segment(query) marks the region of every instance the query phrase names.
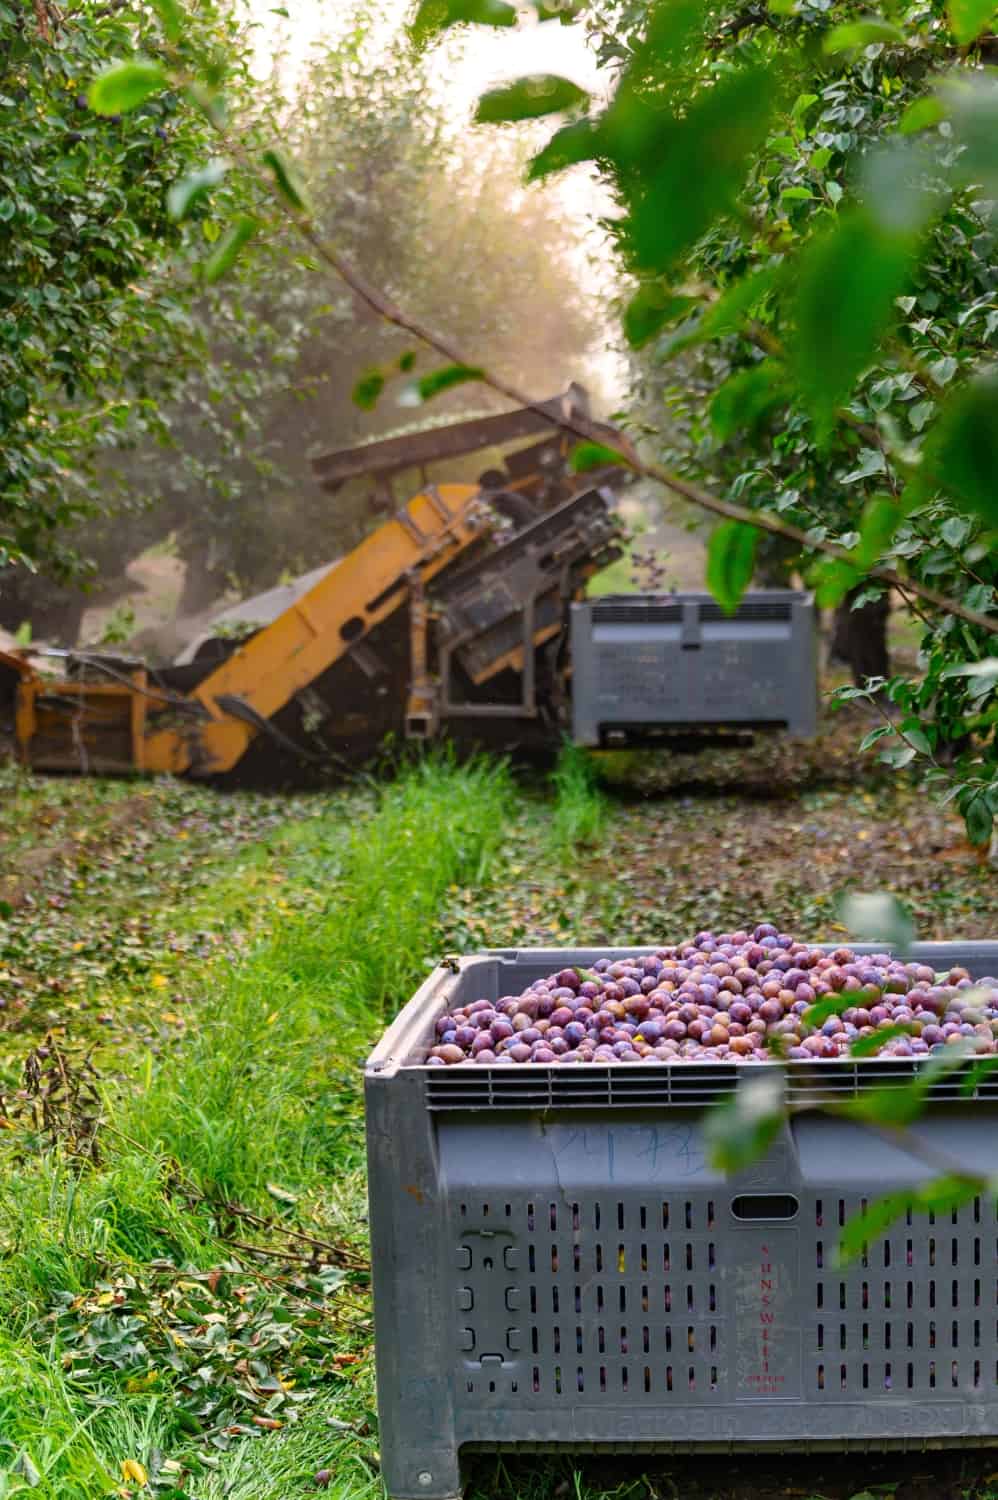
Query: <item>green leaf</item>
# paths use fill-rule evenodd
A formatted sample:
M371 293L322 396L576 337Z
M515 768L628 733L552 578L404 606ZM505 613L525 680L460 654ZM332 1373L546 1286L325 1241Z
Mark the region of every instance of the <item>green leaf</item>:
M935 96L926 96L913 102L906 108L898 128L900 134L912 134L936 125L944 118L944 111L940 100Z
M902 726L902 731L906 740L915 748L917 752L926 755L931 755L932 751L931 743L924 732L918 727L906 722Z
M89 107L97 114L108 116L131 112L153 94L162 91L168 84L168 75L160 63L144 58L138 58L113 64L96 78L91 85L87 95Z
M829 994L806 1009L802 1014L802 1021L808 1028L817 1029L832 1016L841 1014L844 1010L854 1007L857 1003L857 991L844 991Z
M797 332L793 350L802 395L823 438L829 435L837 408L846 401L860 373L874 357L881 338L895 314L895 299L903 291L911 272L914 243L912 234L887 231L863 211L854 211L809 244L802 257L795 308Z
M982 1082L995 1072L998 1067L998 1057L992 1056L974 1061L968 1069L961 1085L960 1092L962 1097L972 1097Z
M837 1249L837 1263L843 1266L867 1251L870 1240L874 1240L901 1216L906 1213L908 1202L906 1195L894 1194L870 1202L864 1211L848 1220L841 1233Z
M447 28L459 23L480 24L498 27L510 27L516 25L516 8L504 0L422 0L409 27L409 35L414 45L420 49Z
M182 32L185 18L183 8L179 0L150 0L158 16L164 33L168 40L172 42L178 40Z
M697 328L686 343L699 342L737 332L745 319L777 286L782 267L770 266L744 278L727 289L717 301L708 307Z
M536 118L578 107L589 101L589 94L566 78L549 74L539 74L522 78L513 83L487 92L478 101L475 118L478 123L502 123Z
M984 1185L979 1178L971 1176L965 1177L953 1174L948 1174L931 1180L918 1188L911 1206L914 1212L939 1214L950 1213L971 1201L982 1192Z
M903 512L894 500L886 496L875 496L868 501L864 508L860 524L860 540L853 554L859 567L865 571L874 566L886 549L903 517Z
M841 1107L842 1113L857 1119L888 1125L905 1125L917 1118L924 1108L926 1097L934 1084L945 1074L963 1066L974 1053L974 1040L968 1037L962 1037L930 1055L924 1062L920 1062L915 1076L909 1083L889 1085L865 1093Z
M815 593L815 602L822 608L836 608L849 592L860 581L862 574L854 565L842 559L824 559L812 570L812 582Z
M998 198L998 78L992 70L979 77L952 74L941 87L939 93L952 125L954 143L962 148L951 171L957 179L966 185L980 185L988 198Z
M399 358L397 362L397 368L402 373L410 373L414 368L418 357L416 351L409 350L404 352Z
M570 469L575 473L582 473L610 466L618 466L625 461L621 453L602 444L587 441L580 443L573 448L569 458Z
M756 527L737 521L724 521L714 528L709 540L706 575L708 589L727 614L733 614L750 583L754 569L756 549L760 533Z
M876 1055L890 1041L902 1036L911 1035L914 1027L909 1023L898 1022L878 1029L873 1035L857 1038L849 1047L850 1057L863 1058Z
M915 934L913 922L909 911L897 898L887 892L862 893L850 892L840 901L840 919L852 937L860 941L886 943L896 955L904 957L910 949Z
M880 753L879 759L883 763L889 765L895 770L903 769L915 759L917 752L913 746L901 744L897 746L889 748Z
M765 1072L743 1073L734 1096L706 1114L704 1121L704 1138L710 1165L716 1169L731 1173L740 1171L763 1157L779 1131L784 1118L784 1095L782 1070L774 1068Z
M860 450L856 467L851 471L842 477L842 483L851 484L872 476L886 473L887 467L886 460L881 449L877 448L865 448Z
M756 67L732 74L698 96L681 118L670 117L657 128L653 139L641 143L641 152L654 166L640 172L629 197L629 213L624 226L627 244L639 266L652 270L666 270L678 256L731 207L743 183L750 157L764 142L776 101L776 81L769 70ZM614 129L613 105L605 118L601 136L611 157L626 159L628 146Z
M983 678L992 679L998 684L998 657L988 657L972 663L953 664L944 668L941 674L941 679L962 678Z
M959 549L966 540L972 528L972 522L966 516L952 516L947 518L940 527L940 535L947 544L955 549Z
M782 190L780 199L794 201L814 201L814 194L808 189L801 186L790 186Z
M985 792L979 792L976 796L970 799L963 808L963 814L967 830L967 835L971 844L978 847L988 845L994 826L994 816Z
M592 159L596 152L599 138L597 128L592 120L585 118L563 126L530 161L526 176L528 182L536 181L554 172L563 170L579 162Z
M224 159L215 159L196 171L188 174L171 185L167 193L167 207L170 217L175 220L182 220L188 215L195 204L204 198L224 179L230 164Z
M385 386L385 377L380 369L375 368L365 373L356 383L352 391L351 399L355 405L364 410L373 410L376 406Z
M625 335L632 348L640 348L665 326L682 316L695 304L695 299L675 294L656 283L648 283L639 288L624 310L622 319Z
M293 166L279 150L271 148L262 153L262 160L272 176L277 191L287 204L299 212L307 214L311 214L311 207Z
M978 1179L944 1176L928 1182L911 1191L889 1194L868 1204L864 1211L850 1219L843 1228L838 1247L837 1258L839 1265L844 1265L861 1254L899 1218L911 1211L918 1214L947 1213L971 1201L982 1192L982 1184ZM853 1500L863 1500L860 1495Z
M205 116L213 125L220 129L225 128L227 121L227 105L224 95L216 88L207 86L199 81L194 81L187 86L185 93L190 100Z
M889 725L881 725L876 727L865 735L858 747L859 752L864 752L870 748L882 738L893 733L893 726Z
M905 45L907 41L905 34L899 27L892 23L877 17L868 17L834 27L825 39L823 46L826 55L865 47L873 43L884 43L890 45Z
M481 381L484 377L484 371L480 368L457 364L452 364L430 372L415 382L415 389L420 402L425 402L446 391L461 384L473 381Z
M563 25L571 24L579 14L586 0L531 0L540 21L545 21L557 19Z
M978 377L949 398L927 440L928 464L934 482L963 507L981 516L989 526L998 525L998 374L989 373Z
M206 284L215 284L231 269L243 248L252 237L258 228L258 220L251 215L240 214L224 235L211 255L203 265L203 278Z
M998 13L994 0L949 0L948 10L951 29L958 42L962 45L969 44L988 28Z
M773 409L786 399L785 377L782 368L773 361L767 360L734 374L720 386L711 403L709 411L711 424L716 435L722 441L727 441L737 431L756 432Z
M992 585L985 583L979 583L973 585L963 596L962 603L969 608L981 611L988 611L993 609L998 601L998 595Z

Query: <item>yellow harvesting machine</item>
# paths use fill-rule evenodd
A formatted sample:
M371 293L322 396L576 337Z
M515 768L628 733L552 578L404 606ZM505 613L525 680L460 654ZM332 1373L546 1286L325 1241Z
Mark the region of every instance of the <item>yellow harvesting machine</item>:
M372 754L388 735L429 741L439 735L502 747L552 745L568 726L568 606L582 594L588 576L620 555L619 528L611 508L620 470L573 475L568 459L573 442L557 424L558 416L589 413L586 392L574 386L543 406L469 420L321 455L312 461L319 484L331 494L349 480L366 479L380 510L392 509L392 480L416 468L423 478L418 491L344 557L220 616L214 633L164 667L99 652L60 652L59 676L37 670L24 653L0 653L0 719L11 717L22 762L42 770L106 773L139 772L265 780L310 772L317 777ZM502 468L484 472L473 483L434 483L426 477L430 465L491 449L505 450ZM523 437L534 442L505 452Z

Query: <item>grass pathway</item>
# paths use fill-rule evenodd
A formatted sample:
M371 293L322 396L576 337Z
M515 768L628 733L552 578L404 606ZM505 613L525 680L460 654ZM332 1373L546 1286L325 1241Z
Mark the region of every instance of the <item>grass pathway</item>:
M89 1500L132 1493L177 1500L293 1500L324 1488L343 1500L380 1495L367 1285L360 1062L382 1026L440 954L492 945L649 941L703 923L739 925L749 904L816 938L837 936L834 895L844 884L890 885L912 903L923 936L988 935L998 931L998 883L962 848L954 820L932 814L915 790L808 782L780 802L742 794L724 777L695 796L671 791L650 801L598 790L582 762L564 762L557 803L495 767L427 764L389 785L292 800L224 798L186 786L35 782L1 770L0 849L9 883L0 917L0 1085L5 1089L0 1148L0 1495ZM717 1463L558 1460L476 1461L470 1491L480 1500L596 1500L599 1496L732 1500L819 1495L990 1496L988 1459L936 1458L740 1464L738 1479ZM72 1083L92 1048L96 1102L55 1097L47 1127L33 1118L40 1099L18 1097L19 1070L33 1048L42 1083L64 1067Z
M141 1489L159 1496L281 1496L314 1490L314 1475L331 1466L340 1493L376 1488L365 1250L359 1063L390 1013L420 976L441 893L450 882L477 880L500 835L509 788L502 771L429 765L374 796L365 789L327 799L242 853L228 871L203 848L182 892L149 922L147 967L89 978L65 991L59 1026L34 1052L44 1071L56 1061L74 1087L86 1047L95 1045L104 1068L95 1105L61 1103L47 1125L34 1117L44 1101L9 1090L0 1141L0 1472L3 1494L93 1498ZM35 905L9 910L1 938L31 996L11 1017L8 1046L37 1044L55 1009L22 950ZM158 1024L137 1022L185 995L184 1025L164 1044ZM159 836L182 833L197 804L176 791ZM148 899L140 886L118 904L119 940ZM94 910L79 894L72 905L78 930L85 930ZM73 937L60 949L67 970L84 950ZM80 876L65 856L58 875L73 890ZM183 939L206 932L218 938L206 947Z

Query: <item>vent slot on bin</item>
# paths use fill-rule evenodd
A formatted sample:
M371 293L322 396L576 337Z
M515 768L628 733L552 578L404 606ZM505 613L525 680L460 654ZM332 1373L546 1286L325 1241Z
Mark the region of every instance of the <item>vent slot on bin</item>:
M635 1198L583 1195L558 1199L462 1200L456 1205L457 1267L455 1298L460 1388L473 1403L543 1398L572 1405L716 1401L721 1393L724 1303L718 1265L716 1205L714 1198Z
M710 621L730 623L732 619L739 622L757 621L778 622L789 622L792 617L792 607L789 602L775 601L745 601L738 606L733 616L724 612L718 604L710 602L701 604L699 608L699 617L701 621Z
M681 622L683 615L683 608L681 604L638 603L614 602L610 603L595 604L592 608L593 623L602 624L618 623L623 624L672 623Z
M836 1267L833 1253L842 1226L868 1207L866 1198L815 1199L813 1252L814 1296L813 1321L805 1335L806 1396L824 1399L890 1397L947 1400L960 1391L964 1399L979 1400L986 1383L998 1386L998 1284L992 1276L986 1283L980 1276L982 1199L976 1198L956 1209L925 1215L902 1214L883 1236L877 1236L847 1265ZM950 1233L942 1240L938 1221L944 1221ZM998 1244L993 1263L998 1267Z
M866 1197L747 1193L719 1196L717 1187L664 1196L627 1189L617 1194L572 1192L462 1199L453 1207L457 1244L454 1299L459 1391L470 1404L596 1406L722 1405L759 1397L757 1369L793 1371L792 1379L760 1388L770 1396L829 1402L954 1399L954 1391L977 1400L998 1384L998 1238L988 1238L987 1276L982 1219L998 1229L998 1212L980 1198L933 1216L904 1215L849 1263L839 1266L834 1253L843 1227L870 1204ZM757 1313L745 1302L758 1292Z

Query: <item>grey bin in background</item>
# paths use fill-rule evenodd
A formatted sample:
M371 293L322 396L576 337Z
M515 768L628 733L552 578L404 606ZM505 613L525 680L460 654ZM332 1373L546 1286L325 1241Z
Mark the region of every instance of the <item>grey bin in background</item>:
M744 1064L422 1066L438 1015L457 1004L509 994L562 967L654 949L623 950L504 951L463 959L458 972L437 968L391 1026L367 1062L365 1085L382 1471L391 1497L460 1495L460 1452L478 1449L613 1451L930 1447L998 1443L998 1226L994 1199L982 1198L934 1217L902 1218L859 1260L837 1269L834 1254L841 1226L863 1203L931 1176L924 1162L845 1119L813 1111L796 1115L763 1161L731 1179L706 1164L702 1109L736 1089ZM984 1075L969 1095L959 1069L935 1082L921 1130L936 1149L971 1172L998 1173L998 1072ZM796 1104L848 1098L861 1089L909 1079L920 1062L901 1058L791 1064L787 1092ZM998 973L998 943L916 944L912 957L941 969L963 964L976 979Z
M814 604L809 594L788 590L748 592L733 616L726 616L710 594L612 595L591 599L571 606L573 737L578 744L592 746L646 740L653 731L699 727L784 728L796 736L813 736L817 725L817 636Z

